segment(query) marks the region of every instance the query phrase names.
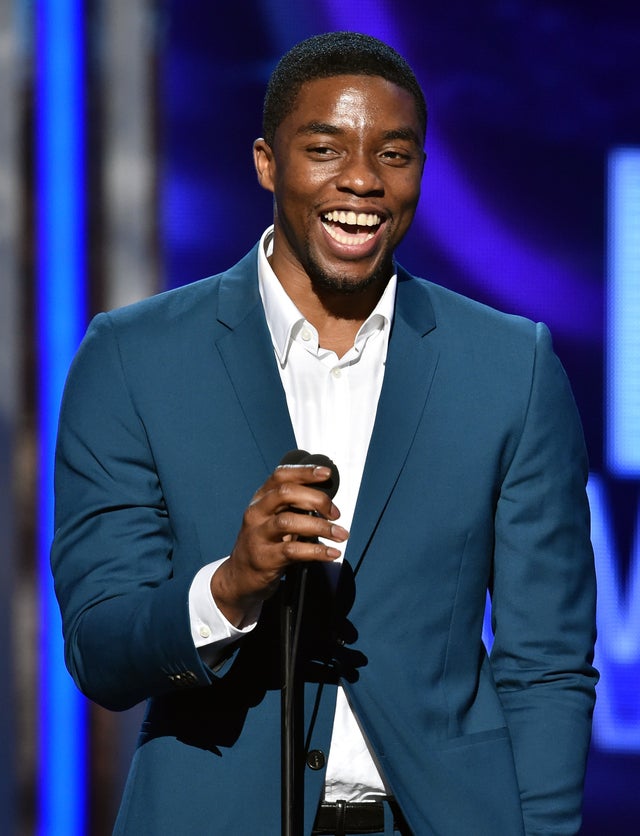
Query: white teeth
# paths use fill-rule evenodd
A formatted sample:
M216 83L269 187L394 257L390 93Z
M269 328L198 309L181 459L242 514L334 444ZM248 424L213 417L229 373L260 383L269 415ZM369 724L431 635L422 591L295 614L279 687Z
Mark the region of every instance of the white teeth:
M362 243L369 240L374 237L374 231L362 232L352 234L344 233L340 228L327 225L323 227L333 239L342 244L347 245L352 245Z
M325 229L332 238L341 244L352 246L362 244L374 237L374 235L382 221L380 216L374 213L355 213L354 211L334 210L324 214L322 220ZM359 228L351 232L347 232L334 223Z
M353 211L346 212L341 210L334 210L324 214L323 219L329 222L345 224L350 226L371 227L378 226L381 222L380 216L376 214L361 213L357 214Z

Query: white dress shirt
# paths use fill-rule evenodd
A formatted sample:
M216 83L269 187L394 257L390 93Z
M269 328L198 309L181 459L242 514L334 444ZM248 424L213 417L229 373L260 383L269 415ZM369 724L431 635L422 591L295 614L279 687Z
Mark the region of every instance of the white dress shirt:
M396 276L392 277L374 310L358 331L353 347L341 358L320 346L316 329L302 316L277 279L268 261L272 248L273 227L269 227L261 238L258 259L259 288L298 448L326 455L334 461L340 474L340 486L334 501L341 513L340 524L350 530L382 385L390 329L395 302ZM363 801L388 793L343 690L339 686L325 785L325 800ZM256 611L247 627L238 629L228 622L216 606L210 590L211 577L224 558L203 567L195 577L188 596L193 638L205 661L212 664L225 646L253 629L260 613ZM327 570L337 575L340 559L328 566Z

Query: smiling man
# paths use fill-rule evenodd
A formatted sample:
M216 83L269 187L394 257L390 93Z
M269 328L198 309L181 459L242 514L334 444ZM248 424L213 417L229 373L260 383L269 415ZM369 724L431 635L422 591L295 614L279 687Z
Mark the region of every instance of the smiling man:
M505 836L577 833L596 679L593 661L595 587L585 487L587 468L582 434L571 392L544 325L499 313L405 272L393 257L414 216L423 172L426 110L422 91L405 60L376 38L334 32L303 41L283 57L270 79L264 106L264 136L253 145L258 180L274 197L273 225L244 259L223 274L94 319L69 375L62 409L56 469L57 510L52 562L64 623L67 665L82 691L116 711L147 699L147 711L115 831L124 834L277 834L281 831L281 616L294 566L305 565L306 597L295 632L300 756L294 768L293 834L399 833L420 836ZM338 494L322 489L332 470L301 455L278 465L293 447L329 455L340 472ZM481 638L487 590L491 595L495 640L489 655Z
M424 157L424 126L411 93L380 76L340 75L308 81L298 92L293 110L284 117L272 137L255 142L255 160L260 183L275 194L274 247L272 266L289 295L296 284L308 290L309 278L316 293L334 291L339 295L346 290L367 291L368 315L393 272L393 252L411 224L418 200Z

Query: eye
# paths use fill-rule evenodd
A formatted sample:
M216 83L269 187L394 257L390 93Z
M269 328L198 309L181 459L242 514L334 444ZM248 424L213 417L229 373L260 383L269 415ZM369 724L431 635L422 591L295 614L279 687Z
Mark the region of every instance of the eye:
M381 153L380 156L384 162L396 165L408 164L413 158L413 154L409 153L409 152L397 149L387 149Z
M337 151L329 146L323 145L316 145L308 147L307 152L313 156L323 158L332 157L336 155Z

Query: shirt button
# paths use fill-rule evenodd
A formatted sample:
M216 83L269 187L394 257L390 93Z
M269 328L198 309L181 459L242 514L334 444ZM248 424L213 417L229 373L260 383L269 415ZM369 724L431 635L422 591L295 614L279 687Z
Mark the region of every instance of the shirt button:
M309 751L306 761L309 768L315 771L322 769L324 767L326 759L324 753L320 750L316 750Z
M303 328L301 332L301 336L302 340L307 341L308 341L312 338L312 334L310 330L307 327Z
M199 634L202 638L206 639L210 637L211 635L211 631L209 627L205 625L201 625L199 629Z
M338 367L334 367L331 371L332 376L337 379L341 377L342 373L342 370Z

